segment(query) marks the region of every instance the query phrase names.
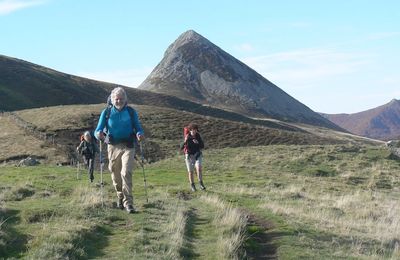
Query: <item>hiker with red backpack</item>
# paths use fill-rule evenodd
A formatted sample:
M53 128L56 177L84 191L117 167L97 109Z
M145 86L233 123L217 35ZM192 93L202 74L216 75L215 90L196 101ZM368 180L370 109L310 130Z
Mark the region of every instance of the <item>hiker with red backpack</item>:
M188 172L188 176L191 188L192 191L196 191L196 187L194 181L194 170L196 170L197 177L199 184L201 190L205 190L206 188L203 183L202 174L202 149L204 148L204 144L199 132L198 125L193 123L184 128L184 141L181 147L185 155L185 161Z
M100 151L99 150L96 143L94 139L89 131L86 131L81 137L81 141L79 145L76 149L77 149L78 154L82 156L85 164L88 169L88 173L90 181L91 182L93 182L94 178L94 161L96 153Z
M121 209L125 208L128 213L134 213L132 190L132 178L135 154L135 144L139 141L144 140L144 133L136 111L131 107L127 105L127 96L125 90L121 87L117 87L111 91L111 103L113 104L102 111L95 133L96 138L106 143L108 147L108 167L111 173L112 181L118 197L117 206Z

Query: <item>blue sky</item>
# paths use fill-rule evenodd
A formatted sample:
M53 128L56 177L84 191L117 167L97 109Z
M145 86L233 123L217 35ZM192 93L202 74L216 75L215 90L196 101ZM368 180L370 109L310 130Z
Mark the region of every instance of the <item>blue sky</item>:
M355 113L382 105L394 98L400 99L400 1L346 0L329 1L313 0L291 1L255 0L237 1L219 0L185 1L171 0L167 1L103 0L90 1L66 0L0 0L0 54L25 60L63 72L134 87L141 83L162 58L165 50L182 32L193 29L232 55L245 63L289 94L315 111L329 113Z

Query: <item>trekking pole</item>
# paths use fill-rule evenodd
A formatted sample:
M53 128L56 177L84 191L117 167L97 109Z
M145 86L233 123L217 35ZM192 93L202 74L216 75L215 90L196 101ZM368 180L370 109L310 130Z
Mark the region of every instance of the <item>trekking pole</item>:
M80 163L78 159L77 164L77 176L76 174L77 180L79 180L80 170Z
M100 168L100 181L101 195L101 199L102 207L104 207L103 190L103 185L104 187L103 180L103 168L104 162L103 164L102 147L102 140L100 140L99 152Z
M78 152L77 161L77 180L79 180L80 170L80 163L79 158L79 154Z
M142 142L139 142L139 144L141 155L141 163L143 176L145 192L146 200L147 204L148 202L147 187L147 183L146 178L144 167L144 141L140 141Z

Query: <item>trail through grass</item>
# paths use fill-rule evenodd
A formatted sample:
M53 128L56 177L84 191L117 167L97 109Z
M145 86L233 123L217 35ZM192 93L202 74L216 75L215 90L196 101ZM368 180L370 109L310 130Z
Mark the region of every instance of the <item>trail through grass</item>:
M4 258L66 259L241 259L274 258L289 259L395 259L399 257L399 189L400 162L388 158L388 152L383 148L373 146L333 145L329 146L276 146L207 150L204 154L204 181L207 187L206 191L190 192L183 160L178 156L146 166L149 202L147 204L141 169L135 169L134 182L134 203L139 212L130 215L123 211L115 208L116 197L108 174L104 174L105 184L102 200L100 188L96 183L90 184L86 177L77 180L75 168L41 166L26 168L0 167L0 254ZM99 176L96 172L95 182L99 182Z

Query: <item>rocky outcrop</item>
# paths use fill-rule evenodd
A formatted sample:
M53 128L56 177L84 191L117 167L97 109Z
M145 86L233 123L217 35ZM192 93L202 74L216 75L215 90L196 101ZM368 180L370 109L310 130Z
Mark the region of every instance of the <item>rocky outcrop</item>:
M20 161L20 162L16 165L20 167L21 166L34 166L40 163L40 162L36 160L37 159L30 157L28 157L24 159Z

